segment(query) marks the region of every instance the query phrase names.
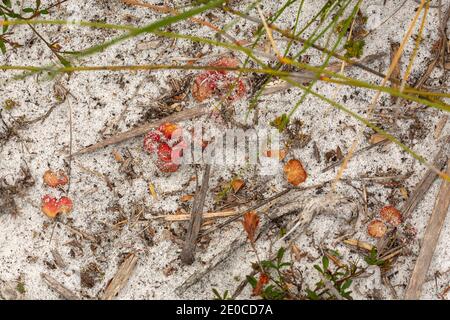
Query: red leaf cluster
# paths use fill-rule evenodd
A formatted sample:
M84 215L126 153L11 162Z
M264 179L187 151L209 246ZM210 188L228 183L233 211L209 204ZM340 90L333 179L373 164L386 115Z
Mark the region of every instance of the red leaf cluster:
M368 233L371 237L378 238L382 237L386 234L388 227L387 229L386 223L396 227L402 223L403 218L401 212L393 206L387 205L382 208L380 212L380 216L381 220L375 219L370 222L368 226Z
M245 82L234 74L226 70L209 70L201 73L195 78L192 89L192 94L196 101L201 102L214 96L224 98L229 101L235 101L245 96L248 90ZM211 66L218 67L236 68L239 65L238 60L232 57L223 57L211 63Z
M156 164L160 171L168 173L175 172L177 171L180 165L178 160L183 156L183 151L186 146L182 138L176 138L175 136L179 137L182 135L174 133L182 133L176 131L182 129L174 123L165 123L158 128L148 132L144 139L143 147L148 153L152 154L156 153L157 157Z
M72 201L70 198L66 197L61 197L58 201L56 198L49 195L45 195L42 199L41 206L41 211L46 215L51 218L55 218L58 214L63 213L69 213L72 211L73 205Z

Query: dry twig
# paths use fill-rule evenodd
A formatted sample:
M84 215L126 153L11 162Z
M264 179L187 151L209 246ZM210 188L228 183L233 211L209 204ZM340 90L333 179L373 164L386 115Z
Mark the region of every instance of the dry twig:
M436 248L443 225L445 221L450 203L450 182L443 180L436 200L435 205L427 226L423 240L421 249L414 268L405 296L406 299L419 299L421 294L422 287L424 282ZM450 160L447 164L447 173L450 174Z
M49 287L55 291L63 297L68 300L80 300L80 298L74 293L55 279L49 275L42 273L41 272L41 276L46 283L47 283Z
M183 249L180 256L183 263L188 264L192 264L194 261L194 256L196 245L197 238L201 227L203 215L203 209L206 197L206 194L209 188L209 181L211 169L211 165L207 164L203 175L202 184L200 189L197 193L192 207L191 216L189 225L185 239Z
M144 124L138 127L125 132L120 133L104 140L91 146L82 149L71 155L75 156L87 153L93 152L99 149L110 145L117 144L130 139L134 137L142 135L146 133L151 129L156 128L163 124L167 122L178 122L191 119L205 114L207 111L207 107L204 105L200 105L200 106L189 109L184 110L151 123Z
M132 273L136 265L138 258L135 254L130 254L121 265L113 278L105 290L101 298L103 300L112 300L126 284Z

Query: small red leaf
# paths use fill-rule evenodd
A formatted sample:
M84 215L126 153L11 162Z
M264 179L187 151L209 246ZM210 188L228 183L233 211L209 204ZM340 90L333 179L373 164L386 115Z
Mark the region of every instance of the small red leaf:
M44 182L47 186L55 188L59 186L65 185L68 183L69 179L65 172L61 170L55 172L51 170L47 170L44 174L43 176L43 180Z
M387 232L387 228L385 224L380 220L373 220L369 223L368 228L368 233L371 237L378 238L379 238L383 237L386 233Z
M259 223L259 218L255 211L251 211L244 214L243 226L245 231L246 231L248 239L252 242L254 242L255 233Z
M269 281L269 277L267 274L263 273L261 273L258 281L252 293L254 296L258 296L260 295L265 284L267 284Z
M400 211L398 210L393 206L388 205L388 206L383 207L380 212L380 216L382 220L394 226L397 226L401 224L402 220L402 215Z
M151 131L149 132L148 132L144 139L144 143L143 146L146 151L151 154L152 153L156 151L158 147L158 145L161 139L161 135L160 135L159 131Z

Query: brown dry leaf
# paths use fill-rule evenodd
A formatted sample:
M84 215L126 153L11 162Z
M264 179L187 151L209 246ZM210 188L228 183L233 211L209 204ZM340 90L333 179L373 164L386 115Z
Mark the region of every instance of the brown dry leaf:
M302 163L299 160L295 159L290 159L284 167L284 172L288 182L295 186L297 186L301 183L305 181L307 178L307 174L303 167Z
M370 138L369 141L370 144L376 144L382 141L386 140L386 137L378 133L373 134Z
M122 156L117 150L113 150L112 153L116 162L121 163L125 162L124 161L124 160Z
M246 231L249 241L254 242L255 233L259 223L259 218L255 211L251 211L244 214L244 220L242 221L245 232Z
M301 259L307 255L307 253L300 250L297 245L293 244L291 246L291 250L296 261L300 261Z
M54 188L65 185L68 183L69 179L68 177L63 170L58 170L60 171L55 172L51 170L47 170L44 174L43 176L43 180L46 185Z
M387 228L385 224L380 220L372 220L369 224L367 229L368 233L371 237L378 238L379 238L383 237L386 233L387 232Z
M193 199L194 196L192 195L186 194L188 195L184 195L180 198L181 202L187 202Z
M231 186L235 194L236 193L245 185L245 183L242 179L236 178L231 181Z
M405 200L409 198L409 195L407 189L404 187L400 187L399 190L402 196Z

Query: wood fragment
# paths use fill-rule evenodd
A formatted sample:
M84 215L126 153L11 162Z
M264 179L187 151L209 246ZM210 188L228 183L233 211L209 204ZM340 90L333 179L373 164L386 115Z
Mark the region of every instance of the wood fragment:
M74 293L55 279L49 275L42 273L41 272L41 276L48 286L59 294L63 297L68 300L80 300L80 298Z
M252 270L251 272L246 278L242 280L235 290L231 297L232 300L234 300L241 294L243 290L248 284L248 282L247 277L255 277L258 272L258 270Z
M221 228L222 228L230 223L235 221L242 217L247 212L256 210L277 200L287 194L291 191L295 192L300 191L305 191L321 187L330 182L331 181L325 181L325 182L318 184L306 187L289 187L278 193L273 196L263 200L250 207L240 210L234 215L232 217L221 223L216 225L216 226L205 231L201 232L200 236L204 236L209 234Z
M293 189L294 188L288 188L284 190L271 197L260 202L250 207L239 211L236 215L231 218L228 219L214 228L209 229L206 231L201 233L201 236L204 236L218 229L219 229L232 222L235 221L244 215L246 212L253 211L279 198L283 196Z
M76 234L78 234L81 238L86 239L92 242L97 242L97 239L93 236L85 232L74 227L73 227L61 222L57 222L63 225L70 230Z
M347 239L342 241L344 242L342 243L360 248L365 250L370 251L374 248L375 248L374 246L368 243L354 239Z
M139 257L134 254L130 254L120 266L117 272L106 288L101 298L103 300L112 300L126 284L131 275L135 268Z
M200 230L202 224L203 214L203 209L206 197L206 194L209 189L209 181L211 169L211 165L207 164L203 175L201 188L196 194L192 208L190 220L183 248L180 257L183 263L187 264L191 264L194 262L194 258L196 243Z
M61 268L64 269L68 266L67 265L61 256L58 250L57 249L53 249L49 251L51 252L53 258L56 265Z
M405 202L400 211L401 211L403 218L405 219L409 217L422 199L433 183L438 176L436 172L430 168L427 171L421 180L417 185L415 189L409 198ZM433 166L439 170L442 170L447 160L446 150L448 141L441 148L437 153L435 157L433 162Z
M169 222L182 221L186 221L191 219L191 214L175 214L173 215L162 215L151 217L150 220L157 219L161 219ZM233 216L235 215L239 212L235 210L223 210L225 211L203 213L203 219L208 219L223 218Z
M434 139L437 140L439 139L444 128L448 120L448 115L444 115L438 122L434 131Z
M405 296L406 299L413 300L419 299L421 295L422 287L425 281L439 238L445 219L447 215L450 203L450 182L443 180L430 218L428 223L422 243L421 249L414 268ZM447 162L447 174L450 174L450 161Z
M71 156L75 156L83 154L90 153L110 145L117 144L135 137L142 135L146 133L151 129L156 128L163 124L167 122L178 122L187 120L203 115L207 112L208 108L203 105L189 109L186 109L164 118L153 122L144 124L128 131L123 132L113 136L91 146L82 149L72 154Z

